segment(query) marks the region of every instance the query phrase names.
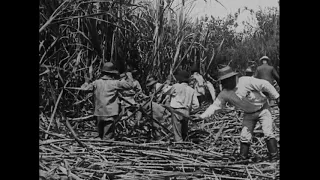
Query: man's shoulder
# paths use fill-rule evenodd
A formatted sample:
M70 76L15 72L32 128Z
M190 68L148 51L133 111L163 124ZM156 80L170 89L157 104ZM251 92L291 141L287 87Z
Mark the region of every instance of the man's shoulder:
M269 69L274 67L268 64L263 64L258 67L256 68L259 69Z
M243 77L239 77L239 82L249 81L253 78L255 77L249 76L241 76Z

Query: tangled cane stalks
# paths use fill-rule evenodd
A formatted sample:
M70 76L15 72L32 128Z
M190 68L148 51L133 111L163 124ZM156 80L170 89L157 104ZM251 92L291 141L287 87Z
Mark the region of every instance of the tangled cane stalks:
M236 110L230 110L213 116L212 118L202 121L189 121L189 130L188 141L181 143L174 143L172 137L170 119L162 123L161 131L163 136L161 139L156 141L152 139L152 118L144 116L138 127L134 122L133 116L129 117L124 116L117 122L117 136L116 140L104 140L96 139L95 125L91 115L85 117L61 120L60 133L46 131L44 125L45 118L40 115L40 126L39 159L40 179L67 179L86 180L97 179L101 180L108 179L201 179L279 179L279 161L276 163L270 163L266 161L267 151L261 128L255 129L253 141L250 151L251 159L248 165L242 164L235 160L235 156L239 153L239 137L241 129L242 113ZM279 139L279 111L278 107L272 107L271 111L273 115L278 141ZM209 104L204 104L199 112L202 113Z

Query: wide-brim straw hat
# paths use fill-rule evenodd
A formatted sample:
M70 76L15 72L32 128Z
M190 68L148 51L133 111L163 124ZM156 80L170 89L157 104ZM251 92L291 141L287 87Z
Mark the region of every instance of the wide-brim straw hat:
M267 56L263 56L259 59L260 63L263 59L264 60L270 61L270 58Z
M117 71L113 63L112 62L108 62L103 65L105 66L103 66L101 71L103 72L117 74L119 73L118 70Z
M147 80L146 84L147 82L146 86L148 86L146 87L151 86L158 82L157 80L156 80L152 77L151 77Z
M178 82L184 82L189 81L190 75L190 73L184 70L182 70L178 72L175 76L175 78L176 78Z
M234 72L230 66L225 66L227 67L224 67L218 70L218 78L219 76L218 81L219 81L229 78L238 74L237 72Z

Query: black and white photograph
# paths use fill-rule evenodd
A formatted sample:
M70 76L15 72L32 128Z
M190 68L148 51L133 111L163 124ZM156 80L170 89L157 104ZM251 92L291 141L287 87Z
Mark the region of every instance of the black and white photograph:
M39 180L134 180L269 180L280 180L280 0L39 0Z

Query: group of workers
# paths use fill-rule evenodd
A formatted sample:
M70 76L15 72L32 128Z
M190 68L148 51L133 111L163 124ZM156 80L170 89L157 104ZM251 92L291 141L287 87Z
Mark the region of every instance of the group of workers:
M144 94L139 82L133 76L137 71L130 70L120 75L113 63L109 62L105 63L102 69L100 78L94 81L89 83L88 80L81 86L81 90L94 90L95 104L95 109L94 114L97 118L98 137L102 139L111 139L115 137L115 123L120 116L121 111L129 116L134 113L135 122L139 123L143 115L141 111L134 111L127 109L133 106L138 106L147 110L151 110L152 118L161 123L170 117L175 142L182 142L187 140L188 128L188 121L191 119L206 119L225 107L227 102L244 112L240 139L241 140L239 160L248 160L249 148L251 143L253 131L257 122L260 122L266 141L267 148L269 152L270 161L276 161L278 156L277 143L273 127L273 121L269 106L269 101L273 99L277 101L278 107L280 102L279 87L279 76L274 68L268 64L270 60L266 55L259 59L263 64L258 67L255 73L249 68L246 71L246 76L239 77L239 73L233 71L230 66L226 66L218 70L218 80L215 82L220 82L222 89L216 98L215 89L211 82L204 79L196 67L191 67L191 73L185 70L180 70L173 76L169 75L167 79L163 84L158 82L154 76L147 79L146 86L149 91L149 95ZM210 93L213 102L203 113L190 115L193 110L197 110L204 101L204 96L206 91ZM137 103L135 96L140 96L144 99L153 99L148 103ZM160 132L155 131L155 136L161 136ZM275 79L277 83L277 90L273 85ZM160 129L157 123L153 123L156 129Z

